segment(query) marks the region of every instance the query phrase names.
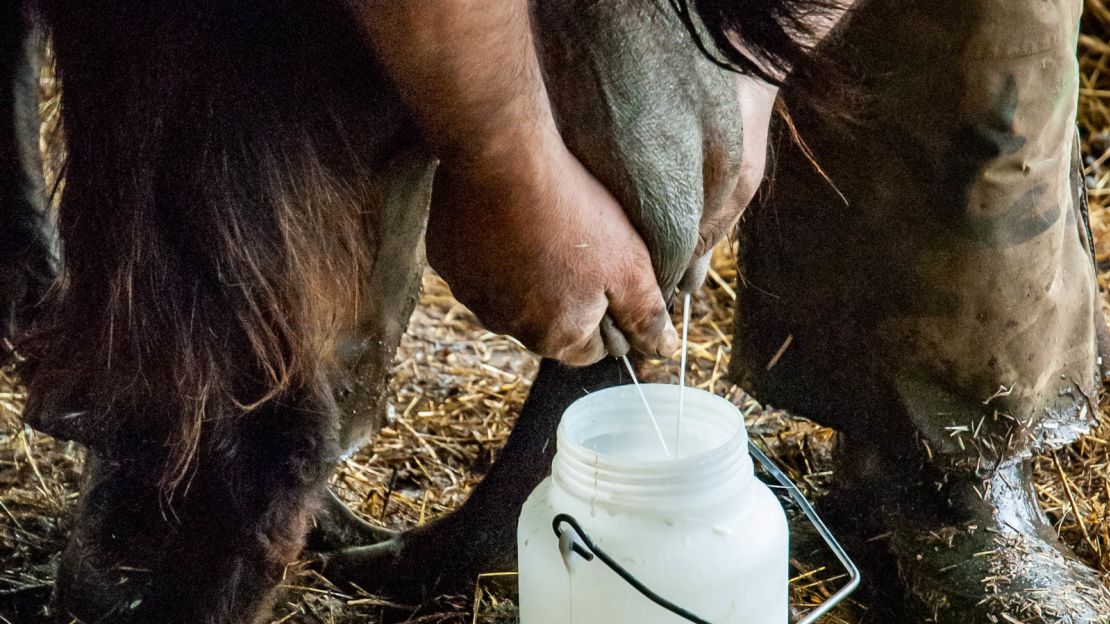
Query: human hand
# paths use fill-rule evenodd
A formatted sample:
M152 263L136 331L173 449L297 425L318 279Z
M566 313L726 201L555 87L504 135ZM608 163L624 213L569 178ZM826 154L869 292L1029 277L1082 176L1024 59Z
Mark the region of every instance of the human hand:
M469 307L489 330L510 334L538 354L575 365L591 364L607 354L600 327L607 313L632 346L649 355L671 355L679 343L656 281L647 249L614 198L554 136L544 141L544 148L511 155L502 152L494 159L444 160L436 174L427 239L428 261L448 283L457 299Z

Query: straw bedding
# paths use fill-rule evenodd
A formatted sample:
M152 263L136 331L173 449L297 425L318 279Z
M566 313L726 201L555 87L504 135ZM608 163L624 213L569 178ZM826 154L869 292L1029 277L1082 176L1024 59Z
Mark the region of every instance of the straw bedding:
M393 369L391 420L370 445L340 465L331 483L340 496L369 521L391 528L414 527L459 505L495 458L527 394L537 360L510 339L483 331L468 311L452 299L444 283L431 273L425 275L421 299ZM59 442L20 425L19 416L23 398L18 382L5 372L0 379L0 614L19 612L21 621L34 622L48 599L55 561L65 538L68 516L77 497L82 451L77 446ZM831 477L830 453L834 432L755 403L724 379L729 354L734 268L732 249L726 246L718 250L708 284L695 298L692 316L689 378L692 384L730 398L744 410L750 430L811 497L820 498ZM336 587L307 569L303 562L289 568L271 621L278 623L359 623L387 620L448 623L513 621L513 577L494 574L480 578L475 595L443 597L418 609L396 609L356 587ZM1088 563L1110 576L1110 420L1103 427L1073 445L1036 459L1037 493L1061 537ZM1101 286L1110 289L1110 42L1110 7L1101 0L1089 0L1080 46L1081 80L1080 117ZM795 604L813 604L828 595L844 580L839 569L818 561L795 561L800 572L792 584ZM866 618L867 606L851 602L823 621L853 623ZM43 112L49 129L56 112L55 90L48 72L44 79ZM675 380L678 362L656 362L647 377L656 380ZM1110 315L1110 298L1104 297L1104 307Z

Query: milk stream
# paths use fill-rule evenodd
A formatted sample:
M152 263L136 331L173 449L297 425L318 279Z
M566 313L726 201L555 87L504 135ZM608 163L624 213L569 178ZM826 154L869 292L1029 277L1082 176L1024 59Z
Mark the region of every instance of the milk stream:
M642 403L652 423L665 454L672 459L678 459L680 455L683 416L685 404L686 376L688 344L688 333L690 318L691 293L686 293L684 298L682 335L680 361L678 414L676 421L673 454L669 449L655 414L641 387L633 366L627 356L623 356L623 361L639 394Z
M687 292L684 297L683 310L683 320L679 382L680 382L678 415L676 425L674 457L677 459L680 453L682 426L682 422L684 413L688 346L688 332L690 317L691 294Z
M623 361L632 379L641 399L643 405L651 422L666 456L674 458L669 449L650 403L645 395L632 365L627 355L624 355Z
M633 383L587 394L566 408L558 430L552 472L527 498L518 523L519 597L521 624L565 624L604 622L611 624L683 624L688 621L753 624L786 624L789 614L789 531L784 511L772 491L755 476L749 448L801 508L848 571L851 581L799 622L810 624L856 588L859 582L858 570L791 482L748 440L743 416L735 404L686 383L691 296L684 296L679 385L641 384L627 356L623 359ZM581 535L605 561L581 557L570 547ZM673 447L669 448L662 430L674 428ZM692 414L684 418L688 402Z

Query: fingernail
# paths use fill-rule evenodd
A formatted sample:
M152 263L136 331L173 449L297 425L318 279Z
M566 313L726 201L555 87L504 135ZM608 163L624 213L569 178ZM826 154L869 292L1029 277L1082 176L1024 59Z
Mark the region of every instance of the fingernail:
M664 357L671 357L680 349L680 340L674 327L669 322L664 330L663 336L660 345L660 355Z

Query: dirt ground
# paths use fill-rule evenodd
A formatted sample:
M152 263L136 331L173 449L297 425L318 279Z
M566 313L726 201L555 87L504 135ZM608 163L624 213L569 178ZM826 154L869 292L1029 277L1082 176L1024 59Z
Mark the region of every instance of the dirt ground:
M442 280L427 274L421 300L394 366L390 423L369 446L340 464L331 486L369 522L396 529L416 526L458 506L495 458L527 394L536 359L511 340L482 331L468 311L452 299ZM27 624L39 621L49 598L54 564L66 536L68 517L75 503L83 452L77 447L34 432L19 422L22 398L17 381L5 376L0 391L0 622ZM723 377L729 355L734 272L731 249L720 249L708 284L694 299L689 377L695 385L732 399L744 411L750 431L812 498L820 499L831 476L829 454L835 433L769 407L757 405ZM395 610L356 587L336 587L314 573L302 562L289 568L271 620L275 623L334 624L376 622L385 617L413 622L512 622L512 576L482 577L474 595L447 596L419 608ZM1110 425L1105 425L1074 445L1037 459L1037 490L1042 504L1062 537L1084 560L1110 578ZM1089 0L1080 52L1082 73L1080 125L1083 135L1101 284L1110 285L1110 169L1110 47L1110 12L1100 0ZM845 578L838 568L795 556L799 576L792 581L795 604L811 604L833 592ZM867 606L854 601L822 620L829 624L867 622ZM676 379L677 362L655 362L651 379Z

